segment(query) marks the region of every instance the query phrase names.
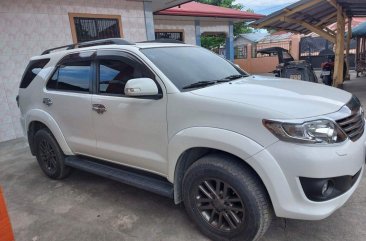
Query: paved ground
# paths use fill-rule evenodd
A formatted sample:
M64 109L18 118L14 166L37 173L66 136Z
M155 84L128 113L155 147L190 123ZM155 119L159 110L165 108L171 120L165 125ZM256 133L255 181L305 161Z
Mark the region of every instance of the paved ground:
M42 174L34 157L32 157L24 140L19 139L0 144L0 184L3 188L15 234L16 241L93 241L98 240L155 241L202 241L207 239L201 235L186 215L183 207L174 205L172 200L165 198L122 184L84 172L76 171L67 179L62 181L54 181L47 178ZM364 241L366 236L366 179L364 178L358 189L349 202L330 217L321 221L304 221L276 219L262 241ZM346 82L344 86L347 90L353 91L363 102L366 107L366 78Z

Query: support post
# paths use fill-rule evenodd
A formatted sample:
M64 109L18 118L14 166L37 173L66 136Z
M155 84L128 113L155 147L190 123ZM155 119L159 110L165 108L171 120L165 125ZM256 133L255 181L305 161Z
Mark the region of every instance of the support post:
M152 1L143 1L144 11L145 22L146 34L146 39L149 40L155 40L155 31L153 15L152 6Z
M233 62L234 60L234 40L233 25L233 21L229 21L229 29L228 34L226 38L226 58L231 61Z
M352 37L352 18L350 17L348 17L348 27L347 25L348 31L346 45L346 64L347 70L345 78L345 80L350 80L350 68L349 57L350 45L350 41Z
M336 44L334 72L333 79L333 86L338 87L342 85L343 83L343 79L344 59L344 42L345 22L343 12L341 6L337 4L337 27Z
M201 35L200 24L200 20L195 20L195 32L196 44L197 46L201 46Z

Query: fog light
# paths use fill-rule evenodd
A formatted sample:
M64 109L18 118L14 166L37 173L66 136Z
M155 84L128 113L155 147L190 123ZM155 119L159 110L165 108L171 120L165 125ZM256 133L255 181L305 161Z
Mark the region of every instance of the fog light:
M332 193L333 189L333 182L330 180L328 180L323 184L321 192L322 196L328 196Z
M322 195L324 196L329 187L329 181L326 181L322 187Z

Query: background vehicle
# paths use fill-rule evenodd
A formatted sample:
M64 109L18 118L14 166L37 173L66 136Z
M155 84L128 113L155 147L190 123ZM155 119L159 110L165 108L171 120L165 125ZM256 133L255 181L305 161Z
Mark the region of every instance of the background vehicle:
M263 54L274 55L278 56L279 64L273 72L276 77L287 78L317 83L318 81L311 64L303 60L295 61L294 59L286 49L279 47L272 47L258 50L257 53Z
M334 56L329 56L327 62L321 64L322 71L320 77L325 85L331 86L332 84L333 79L334 65Z
M27 136L32 154L36 156L41 168L46 175L54 179L64 179L74 167L172 198L177 203L184 202L188 214L203 233L214 240L258 240L266 231L274 214L280 217L315 220L327 217L346 202L355 190L363 175L365 152L364 114L358 99L345 91L302 81L249 75L226 60L201 47L174 43L147 42L134 44L121 39L109 39L66 46L45 51L42 55L32 58L21 81L18 102L22 114L21 122Z

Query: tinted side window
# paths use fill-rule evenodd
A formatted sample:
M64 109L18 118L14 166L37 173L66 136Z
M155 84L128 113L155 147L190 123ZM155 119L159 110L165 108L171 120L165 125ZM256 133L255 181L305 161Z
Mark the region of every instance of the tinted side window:
M91 68L91 61L79 61L75 62L65 63L58 67L58 68L49 81L47 85L47 89L58 90L62 91L85 92L89 92L92 73Z
M143 71L139 65L127 62L118 60L100 60L99 65L99 93L110 94L124 95L124 88L128 80L135 78L149 77L144 75Z
M34 79L38 74L50 60L51 59L42 59L38 60L31 60L26 69L20 84L20 88L27 88L29 85Z

